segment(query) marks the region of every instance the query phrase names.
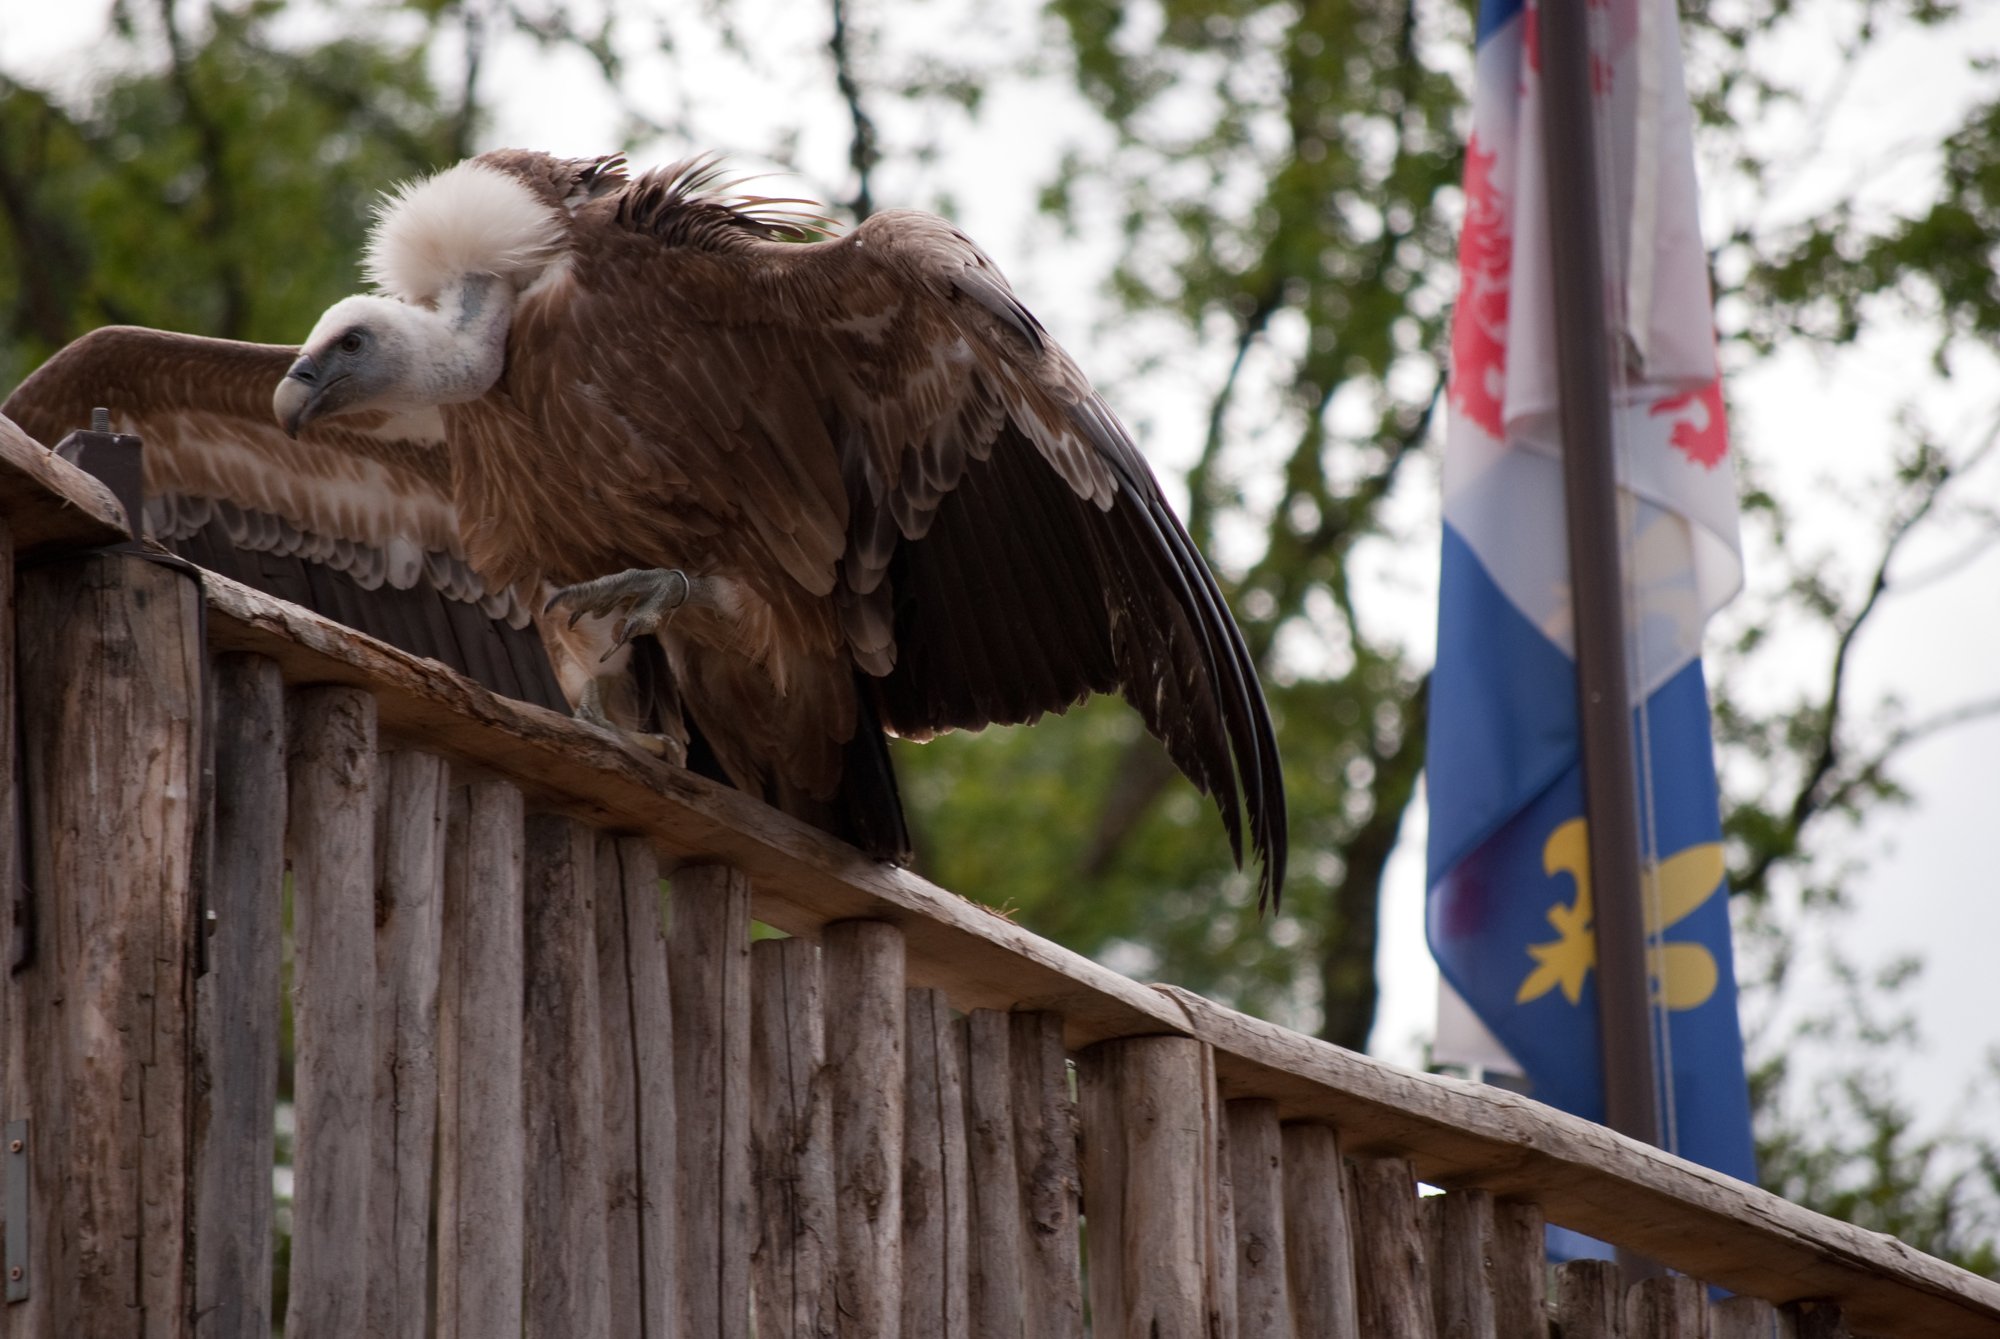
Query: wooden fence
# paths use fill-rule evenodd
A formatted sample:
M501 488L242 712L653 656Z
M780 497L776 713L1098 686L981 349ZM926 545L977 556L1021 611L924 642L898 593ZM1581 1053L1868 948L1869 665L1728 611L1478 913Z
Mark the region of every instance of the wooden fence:
M15 890L3 1003L6 1287L0 1336L351 1336L1238 1336L1529 1336L1974 1335L2000 1333L2000 1286L1509 1093L1376 1063L1174 989L1136 984L956 897L553 713L497 698L446 671L234 584L120 549L122 514L102 489L0 424L0 705L21 727L0 737L17 841L0 843L0 884ZM288 869L296 1131L286 1314L272 1317L273 1153ZM1544 1265L1544 1221L1580 1228L1684 1272L1624 1288L1607 1264ZM753 920L791 935L751 942ZM1704 1282L1741 1294L1711 1305Z

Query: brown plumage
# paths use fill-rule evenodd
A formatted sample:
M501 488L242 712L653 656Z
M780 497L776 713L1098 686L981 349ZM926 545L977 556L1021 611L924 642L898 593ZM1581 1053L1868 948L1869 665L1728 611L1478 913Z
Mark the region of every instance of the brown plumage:
M298 355L294 348L226 341L133 327L106 327L63 348L9 395L0 409L33 438L51 446L89 422L93 406L109 407L113 427L145 442L146 536L205 567L310 607L417 654L448 662L500 692L556 708L568 705L529 615L538 593L491 584L465 560L439 414L356 413L317 425L294 441L270 417L270 387Z
M375 405L441 407L457 533L469 566L493 587L544 590L630 568L680 568L700 589L659 631L691 731L736 784L886 855L902 854L902 818L880 739L1033 720L1097 692L1121 692L1193 782L1216 800L1240 863L1245 825L1268 894L1282 882L1286 823L1274 737L1251 660L1215 583L1125 430L976 246L943 218L910 212L881 213L837 240L800 241L823 224L799 202L727 195L707 159L626 180L618 159L569 161L505 150L408 189L386 209L371 254L375 274L394 298L350 298L322 317L278 402L307 438Z

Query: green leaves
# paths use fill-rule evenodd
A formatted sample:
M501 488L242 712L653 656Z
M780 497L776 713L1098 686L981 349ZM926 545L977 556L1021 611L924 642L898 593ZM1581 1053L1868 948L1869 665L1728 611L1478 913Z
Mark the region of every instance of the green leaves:
M352 36L299 52L283 47L269 31L278 6L208 12L198 41L175 36L164 69L124 61L71 107L18 83L0 81L0 178L9 205L0 215L6 253L19 261L0 273L0 381L10 385L61 343L103 323L139 323L236 338L285 342L299 338L319 309L360 285L356 263L374 199L386 185L449 160L452 123L429 84L424 50Z

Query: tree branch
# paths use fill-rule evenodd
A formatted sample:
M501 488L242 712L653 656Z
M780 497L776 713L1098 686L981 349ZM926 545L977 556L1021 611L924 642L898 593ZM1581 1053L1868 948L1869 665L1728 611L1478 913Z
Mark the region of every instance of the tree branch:
M233 229L236 213L233 184L229 174L224 132L195 88L192 62L178 25L177 0L158 0L158 11L169 53L169 78L197 140L204 181L204 195L207 205L204 229L213 237L224 237ZM247 285L238 265L232 259L223 259L215 275L222 302L215 334L224 338L242 338L249 308Z
M859 81L855 74L850 46L846 0L831 0L832 28L828 46L834 62L836 83L848 109L853 127L849 150L849 162L856 175L856 191L848 205L859 222L874 212L872 173L880 158L876 127L863 106Z
M1805 767L1777 831L1740 871L1732 872L1732 887L1739 893L1764 896L1772 869L1798 855L1806 828L1819 815L1845 803L1865 788L1881 785L1895 756L1914 742L1948 726L2000 710L1996 703L1976 702L1895 733L1859 765L1844 773L1842 729L1847 685L1854 646L1892 586L1890 568L1910 535L1935 509L1950 485L1961 473L1941 467L1924 479L1918 495L1889 526L1860 604L1851 615L1834 620L1837 641L1824 695L1810 713L1817 729L1805 752ZM1990 441L1972 456L1978 460L1990 446Z

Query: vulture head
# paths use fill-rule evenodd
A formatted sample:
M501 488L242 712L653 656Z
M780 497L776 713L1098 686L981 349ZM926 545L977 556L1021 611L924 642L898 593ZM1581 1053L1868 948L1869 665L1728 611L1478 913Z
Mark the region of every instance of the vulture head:
M367 272L379 292L345 298L322 315L274 395L273 410L290 435L315 420L358 409L406 412L477 399L500 378L515 297L558 257L565 230L564 216L514 175L473 159L401 188L381 207L368 247Z

